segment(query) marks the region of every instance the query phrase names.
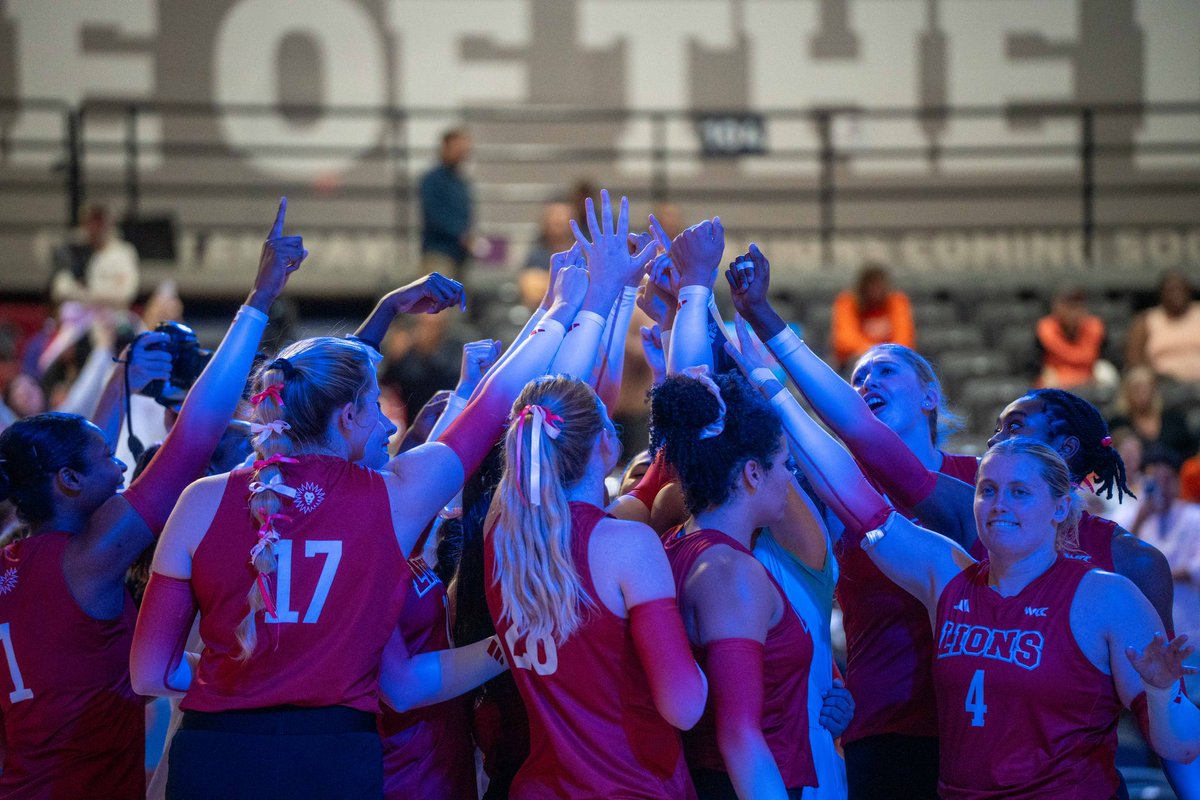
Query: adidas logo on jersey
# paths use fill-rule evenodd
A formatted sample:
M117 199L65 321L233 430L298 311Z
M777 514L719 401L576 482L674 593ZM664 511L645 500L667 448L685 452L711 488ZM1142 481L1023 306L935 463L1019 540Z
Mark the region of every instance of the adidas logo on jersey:
M958 611L965 612L970 612L969 601L967 598L963 598L954 605L953 608Z
M1047 607L1033 608L1035 607L1025 607L1025 613L1027 616L1046 617L1048 609Z

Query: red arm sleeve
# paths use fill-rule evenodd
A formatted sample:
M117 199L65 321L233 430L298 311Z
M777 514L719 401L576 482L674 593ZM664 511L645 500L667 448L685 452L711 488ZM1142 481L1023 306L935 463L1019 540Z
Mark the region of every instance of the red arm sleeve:
M122 494L125 499L156 536L160 534L181 493L191 483L204 475L213 451L212 442L187 435L187 431L176 425L169 434L144 471Z
M738 738L748 732L761 733L764 698L763 667L764 644L751 639L731 638L712 641L706 645L706 669L711 681L718 745L724 753L723 742Z
M677 606L676 599L672 597L642 603L629 609L630 628L637 653L648 678L655 705L667 721L698 720L703 710L706 699L704 681L694 660Z
M647 510L652 511L655 498L663 486L675 479L672 469L666 464L663 452L660 450L637 484L628 494L636 498L646 506Z
M135 630L130 659L130 670L134 688L139 694L162 695L164 689L176 692L185 691L187 687L171 686L170 678L182 661L185 645L197 612L197 606L190 581L167 576L152 571L144 596Z

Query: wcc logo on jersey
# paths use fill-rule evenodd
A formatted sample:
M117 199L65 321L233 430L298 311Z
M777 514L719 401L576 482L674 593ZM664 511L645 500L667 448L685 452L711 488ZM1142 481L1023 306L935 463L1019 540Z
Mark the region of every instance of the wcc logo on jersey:
M937 659L961 655L982 657L1008 662L1029 670L1036 669L1040 664L1044 642L1043 634L1039 631L999 630L984 626L960 623L949 620L944 623L940 634L937 651Z

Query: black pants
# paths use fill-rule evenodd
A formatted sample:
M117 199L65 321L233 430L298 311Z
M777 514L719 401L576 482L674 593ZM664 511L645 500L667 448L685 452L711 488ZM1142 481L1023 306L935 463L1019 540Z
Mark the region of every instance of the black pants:
M727 773L722 771L707 769L696 769L691 771L691 775L699 800L738 800L734 787ZM799 788L787 789L788 800L801 800L803 789Z
M861 739L844 746L849 796L849 800L937 800L937 788L939 765L938 739L934 737L917 737L894 734L885 734Z
M302 708L281 708L215 713L186 712L170 748L167 800L207 800L215 798L255 800L345 800L382 797L382 749L373 714L344 707Z

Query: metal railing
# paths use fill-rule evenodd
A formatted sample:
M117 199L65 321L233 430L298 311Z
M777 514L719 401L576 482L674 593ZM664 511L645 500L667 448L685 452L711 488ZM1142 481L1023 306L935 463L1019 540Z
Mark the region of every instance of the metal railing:
M1094 263L1097 232L1120 225L1193 225L1200 196L1200 123L1196 135L1148 142L1134 140L1133 128L1153 117L1200 118L1200 103L1113 105L1015 105L1000 107L771 109L756 111L767 127L798 123L810 130L813 145L768 147L763 154L737 156L810 168L811 176L705 179L675 175L680 164L701 165L701 172L731 159L701 152L694 142L680 142L679 130L696 122L694 112L525 107L448 110L389 107L324 107L89 100L75 106L55 100L0 99L0 114L51 113L62 119L55 135L16 138L0 125L0 190L11 199L0 203L0 228L16 231L31 221L12 212L17 195L61 193L61 226L77 224L81 203L97 194L121 196L126 217L139 218L149 196L167 199L256 197L286 192L348 202L384 202L391 209L386 219L342 222L342 227L386 232L412 243L419 225L417 170L436 158L436 148L410 142L410 124L460 123L494 134L486 140L478 134L477 181L481 202L501 206L540 204L562 192L547 180L527 182L511 177L514 169L566 171L586 162L615 175L605 183L652 202L759 204L790 203L804 207L782 223L763 222L750 212L743 228L753 231L818 235L823 262L832 264L836 237L846 234L892 234L915 226L900 213L884 224L867 212L872 205L957 202L1004 203L1015 199L1054 204L1061 218L1051 221L1034 209L1025 224L1073 227L1082 237L1086 261ZM1011 126L1071 122L1076 135L1051 142L982 142L946 144L933 134L917 145L845 143L838 131L849 122L858 127L908 122L929 128L969 120L1000 120ZM378 122L382 133L370 148L274 141L233 147L215 132L218 119L279 116L297 119L358 119ZM222 181L220 171L263 153L300 161L354 155L359 177L332 187L310 180L287 180L265 174ZM1031 181L1001 180L989 169L949 176L940 167L958 159L984 159L996 166L1039 159L1060 165L1047 171L1025 170ZM1158 205L1153 219L1107 218L1101 209L1103 201L1153 197ZM145 136L145 121L186 118L213 131L205 137ZM872 164L900 161L924 165L924 173L884 181L857 173ZM53 152L57 158L40 174L13 166L15 155ZM1189 160L1183 169L1139 169L1133 161L1144 156L1181 156ZM978 229L987 222L967 214L925 225L939 230ZM635 122L649 126L645 145L621 145L616 131ZM634 179L611 167L624 158L649 165ZM122 131L118 138L92 136L92 127L117 123ZM174 175L169 167L185 162L196 167L190 175ZM204 162L218 163L215 176L203 173ZM522 131L532 125L539 130L533 142ZM705 109L705 117L720 116L721 110ZM728 111L729 116L745 116L745 108ZM234 223L197 223L236 228ZM188 128L176 121L170 131Z

